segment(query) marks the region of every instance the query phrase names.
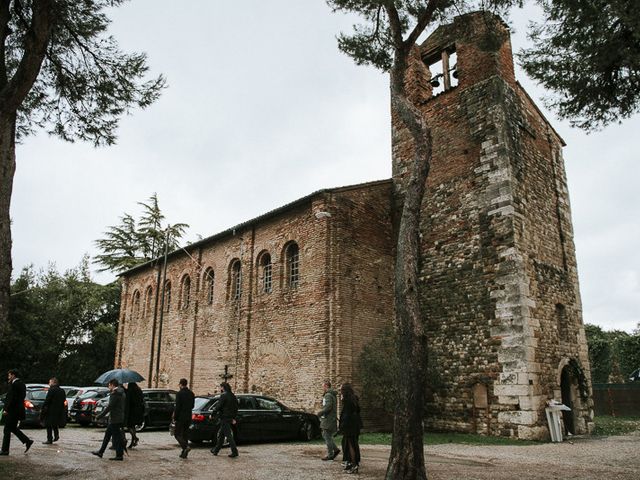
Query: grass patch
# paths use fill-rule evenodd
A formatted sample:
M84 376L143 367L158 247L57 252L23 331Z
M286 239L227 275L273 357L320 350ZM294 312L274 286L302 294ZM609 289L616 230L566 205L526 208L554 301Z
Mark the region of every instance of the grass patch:
M638 432L640 432L640 417L636 416L627 417L621 416L616 417L610 416L596 416L594 419L595 424L594 435L604 436L623 435Z
M453 433L439 433L431 432L424 435L424 445L454 444L485 445L504 445L508 446L515 445L529 445L536 444L537 442L498 437L491 437L473 434ZM360 445L391 445L392 433L362 433L359 438ZM340 436L335 438L335 442L340 446L341 438ZM324 443L321 439L318 443Z

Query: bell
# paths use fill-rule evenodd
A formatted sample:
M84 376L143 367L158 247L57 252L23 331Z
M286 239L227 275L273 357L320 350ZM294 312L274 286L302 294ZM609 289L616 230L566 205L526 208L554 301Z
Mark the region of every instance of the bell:
M458 74L457 69L452 72L452 77L456 79L458 79Z
M432 80L431 79L430 83L433 88L438 88L440 85L440 83L438 79L437 78Z

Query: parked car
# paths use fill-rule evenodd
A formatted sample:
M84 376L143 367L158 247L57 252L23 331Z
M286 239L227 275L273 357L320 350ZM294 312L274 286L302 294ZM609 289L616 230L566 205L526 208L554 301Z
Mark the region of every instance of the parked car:
M233 428L236 440L240 442L301 439L310 440L320 436L320 425L319 418L314 414L290 409L275 399L261 395L245 394L237 394L239 406L236 424ZM189 438L192 442L215 441L218 429L218 419L214 409L219 399L219 395L212 396L196 397L189 433Z
M93 412L97 402L108 395L109 391L107 387L88 387L86 391L85 391L74 399L70 412L70 417L71 421L79 423L82 426L87 426L91 424L93 419Z
M31 387L27 389L24 402L25 410L25 419L20 422L21 426L34 426L39 427L41 426L40 417L41 411L49 389L47 385L46 387L36 388ZM63 425L59 425L63 428L66 424L66 420ZM65 400L65 408L67 408L67 400Z
M136 426L136 430L139 431L151 427L163 427L168 428L170 424L175 405L176 391L168 389L142 389L145 406L144 420L141 425ZM97 419L96 416L104 411L108 404L108 396L98 402L94 411L93 421L95 425L102 426L106 425L108 421L107 417Z
M68 404L68 420L71 421L71 409L76 398L87 391L95 389L100 387L88 387L66 386L60 387L65 391L66 397Z

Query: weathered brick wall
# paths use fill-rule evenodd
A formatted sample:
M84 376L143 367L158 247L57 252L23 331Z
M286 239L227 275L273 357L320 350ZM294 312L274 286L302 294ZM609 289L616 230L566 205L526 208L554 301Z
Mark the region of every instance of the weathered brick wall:
M433 160L423 207L422 301L427 321L436 374L431 380L433 396L428 406L428 422L435 428L534 438L545 436L544 401L558 396L560 363L570 358L578 359L585 371L589 371L582 324L564 169L559 153L561 142L515 80L508 32L490 17L471 15L458 18L452 25L441 28L421 46L422 58L431 62L440 49L456 50L459 85L435 97L422 81L413 82L412 98L425 97L421 107L433 133ZM394 177L403 178L413 151L411 137L393 116ZM558 329L552 329L555 304L563 304L567 310L564 340L559 341ZM486 404L473 396L474 385L480 385L487 390ZM541 264L553 271L566 270L561 276L541 272ZM413 71L424 77L423 68L414 58ZM487 38L487 26L494 34Z
M390 181L322 192L275 215L267 216L189 248L189 255L178 251L169 257L166 279L171 283L171 303L163 312L160 363L156 361L157 347L153 354L152 385L175 386L181 377L190 378L194 391L199 394L216 391L225 365L234 376L231 382L237 391L256 392L274 396L293 407L316 411L320 406L322 380L329 378L337 384L352 380L358 385L354 364L361 349L391 318L389 263L391 259L389 209ZM151 287L155 294L157 268L142 267L125 275L116 364L136 369L147 376L152 342L153 308L136 313L134 295ZM288 286L285 261L285 247L293 240L299 245L300 281L296 289ZM239 300L232 299L230 268L236 258L242 262L242 293ZM259 259L266 252L270 254L272 266L272 292L264 292ZM181 293L181 286L187 274L192 282L188 307ZM210 304L206 271L214 271L213 299ZM156 334L158 338L160 320L158 316Z

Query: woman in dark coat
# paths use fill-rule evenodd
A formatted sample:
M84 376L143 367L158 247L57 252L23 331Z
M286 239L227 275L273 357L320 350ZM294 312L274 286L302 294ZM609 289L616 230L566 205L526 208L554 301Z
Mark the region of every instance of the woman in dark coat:
M136 426L142 424L144 420L144 400L143 393L139 386L134 381L128 384L126 392L125 417L126 427L132 436L131 442L129 448L135 447L138 443L139 440L136 433ZM125 446L126 444L126 437L125 439Z
M359 437L360 431L362 427L362 421L360 415L360 409L358 397L356 395L350 383L344 383L341 388L342 410L340 416L339 429L343 436L342 447L343 445L343 459L346 463L345 469L347 473L356 474L358 471L360 460Z
M41 417L47 430L47 441L43 442L45 444L51 444L59 439L59 427L66 425L67 409L65 405L66 396L64 390L62 390L58 384L58 380L54 377L49 380L49 387L41 412Z

